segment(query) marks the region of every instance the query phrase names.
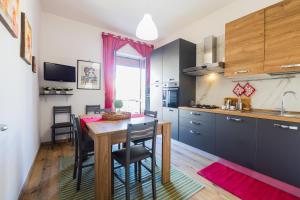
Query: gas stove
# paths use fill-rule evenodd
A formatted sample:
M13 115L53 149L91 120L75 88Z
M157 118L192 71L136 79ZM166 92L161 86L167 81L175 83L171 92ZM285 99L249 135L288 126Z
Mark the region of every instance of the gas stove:
M218 106L214 105L200 104L196 104L198 105L190 106L194 108L209 109L215 109L220 108Z

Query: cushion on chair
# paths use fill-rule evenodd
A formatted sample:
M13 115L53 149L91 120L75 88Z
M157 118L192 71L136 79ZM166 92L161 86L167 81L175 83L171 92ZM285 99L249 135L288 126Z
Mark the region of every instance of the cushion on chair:
M145 147L141 146L131 146L130 151L130 163L134 163L138 161L142 160L151 156L151 154ZM120 164L125 165L126 161L126 149L122 149L117 151L116 151L112 153L112 158L118 161Z
M71 122L65 122L61 123L56 123L51 126L51 128L59 128L72 127L73 126Z

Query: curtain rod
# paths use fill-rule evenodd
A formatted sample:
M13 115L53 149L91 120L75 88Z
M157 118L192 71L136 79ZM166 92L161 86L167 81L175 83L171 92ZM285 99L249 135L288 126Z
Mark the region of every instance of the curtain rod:
M143 44L149 46L149 47L153 47L154 49L154 45L152 44L148 44L148 43L137 40L136 40L126 37L118 35L115 35L110 33L102 32L102 35L110 36L122 39L122 40L126 40L131 41L137 43Z

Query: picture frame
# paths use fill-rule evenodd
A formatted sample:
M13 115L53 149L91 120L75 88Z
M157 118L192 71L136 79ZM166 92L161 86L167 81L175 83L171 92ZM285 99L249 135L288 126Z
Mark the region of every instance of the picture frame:
M18 38L19 30L19 23L20 7L20 0L0 0L0 20L2 23L14 38Z
M101 63L94 62L90 61L82 60L77 60L77 89L94 90L101 90Z
M33 73L37 73L36 59L36 57L34 56L32 56L32 71Z
M21 50L20 54L24 61L29 65L31 65L32 61L32 31L31 26L27 18L25 13L22 12L21 15Z

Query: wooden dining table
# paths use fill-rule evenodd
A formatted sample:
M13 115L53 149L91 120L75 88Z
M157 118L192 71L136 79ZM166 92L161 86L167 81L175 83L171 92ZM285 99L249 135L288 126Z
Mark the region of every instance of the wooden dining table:
M113 144L118 144L126 142L127 126L129 123L134 124L142 123L146 122L153 121L153 118L145 116L141 117L124 120L114 121L110 121L88 122L86 124L88 131L89 136L94 140L95 164L94 168L95 172L95 191L97 200L108 200L112 199L111 186L112 177L111 170L111 153ZM162 184L166 184L170 181L171 163L171 122L159 121L157 128L157 134L162 134L162 164L161 168Z

